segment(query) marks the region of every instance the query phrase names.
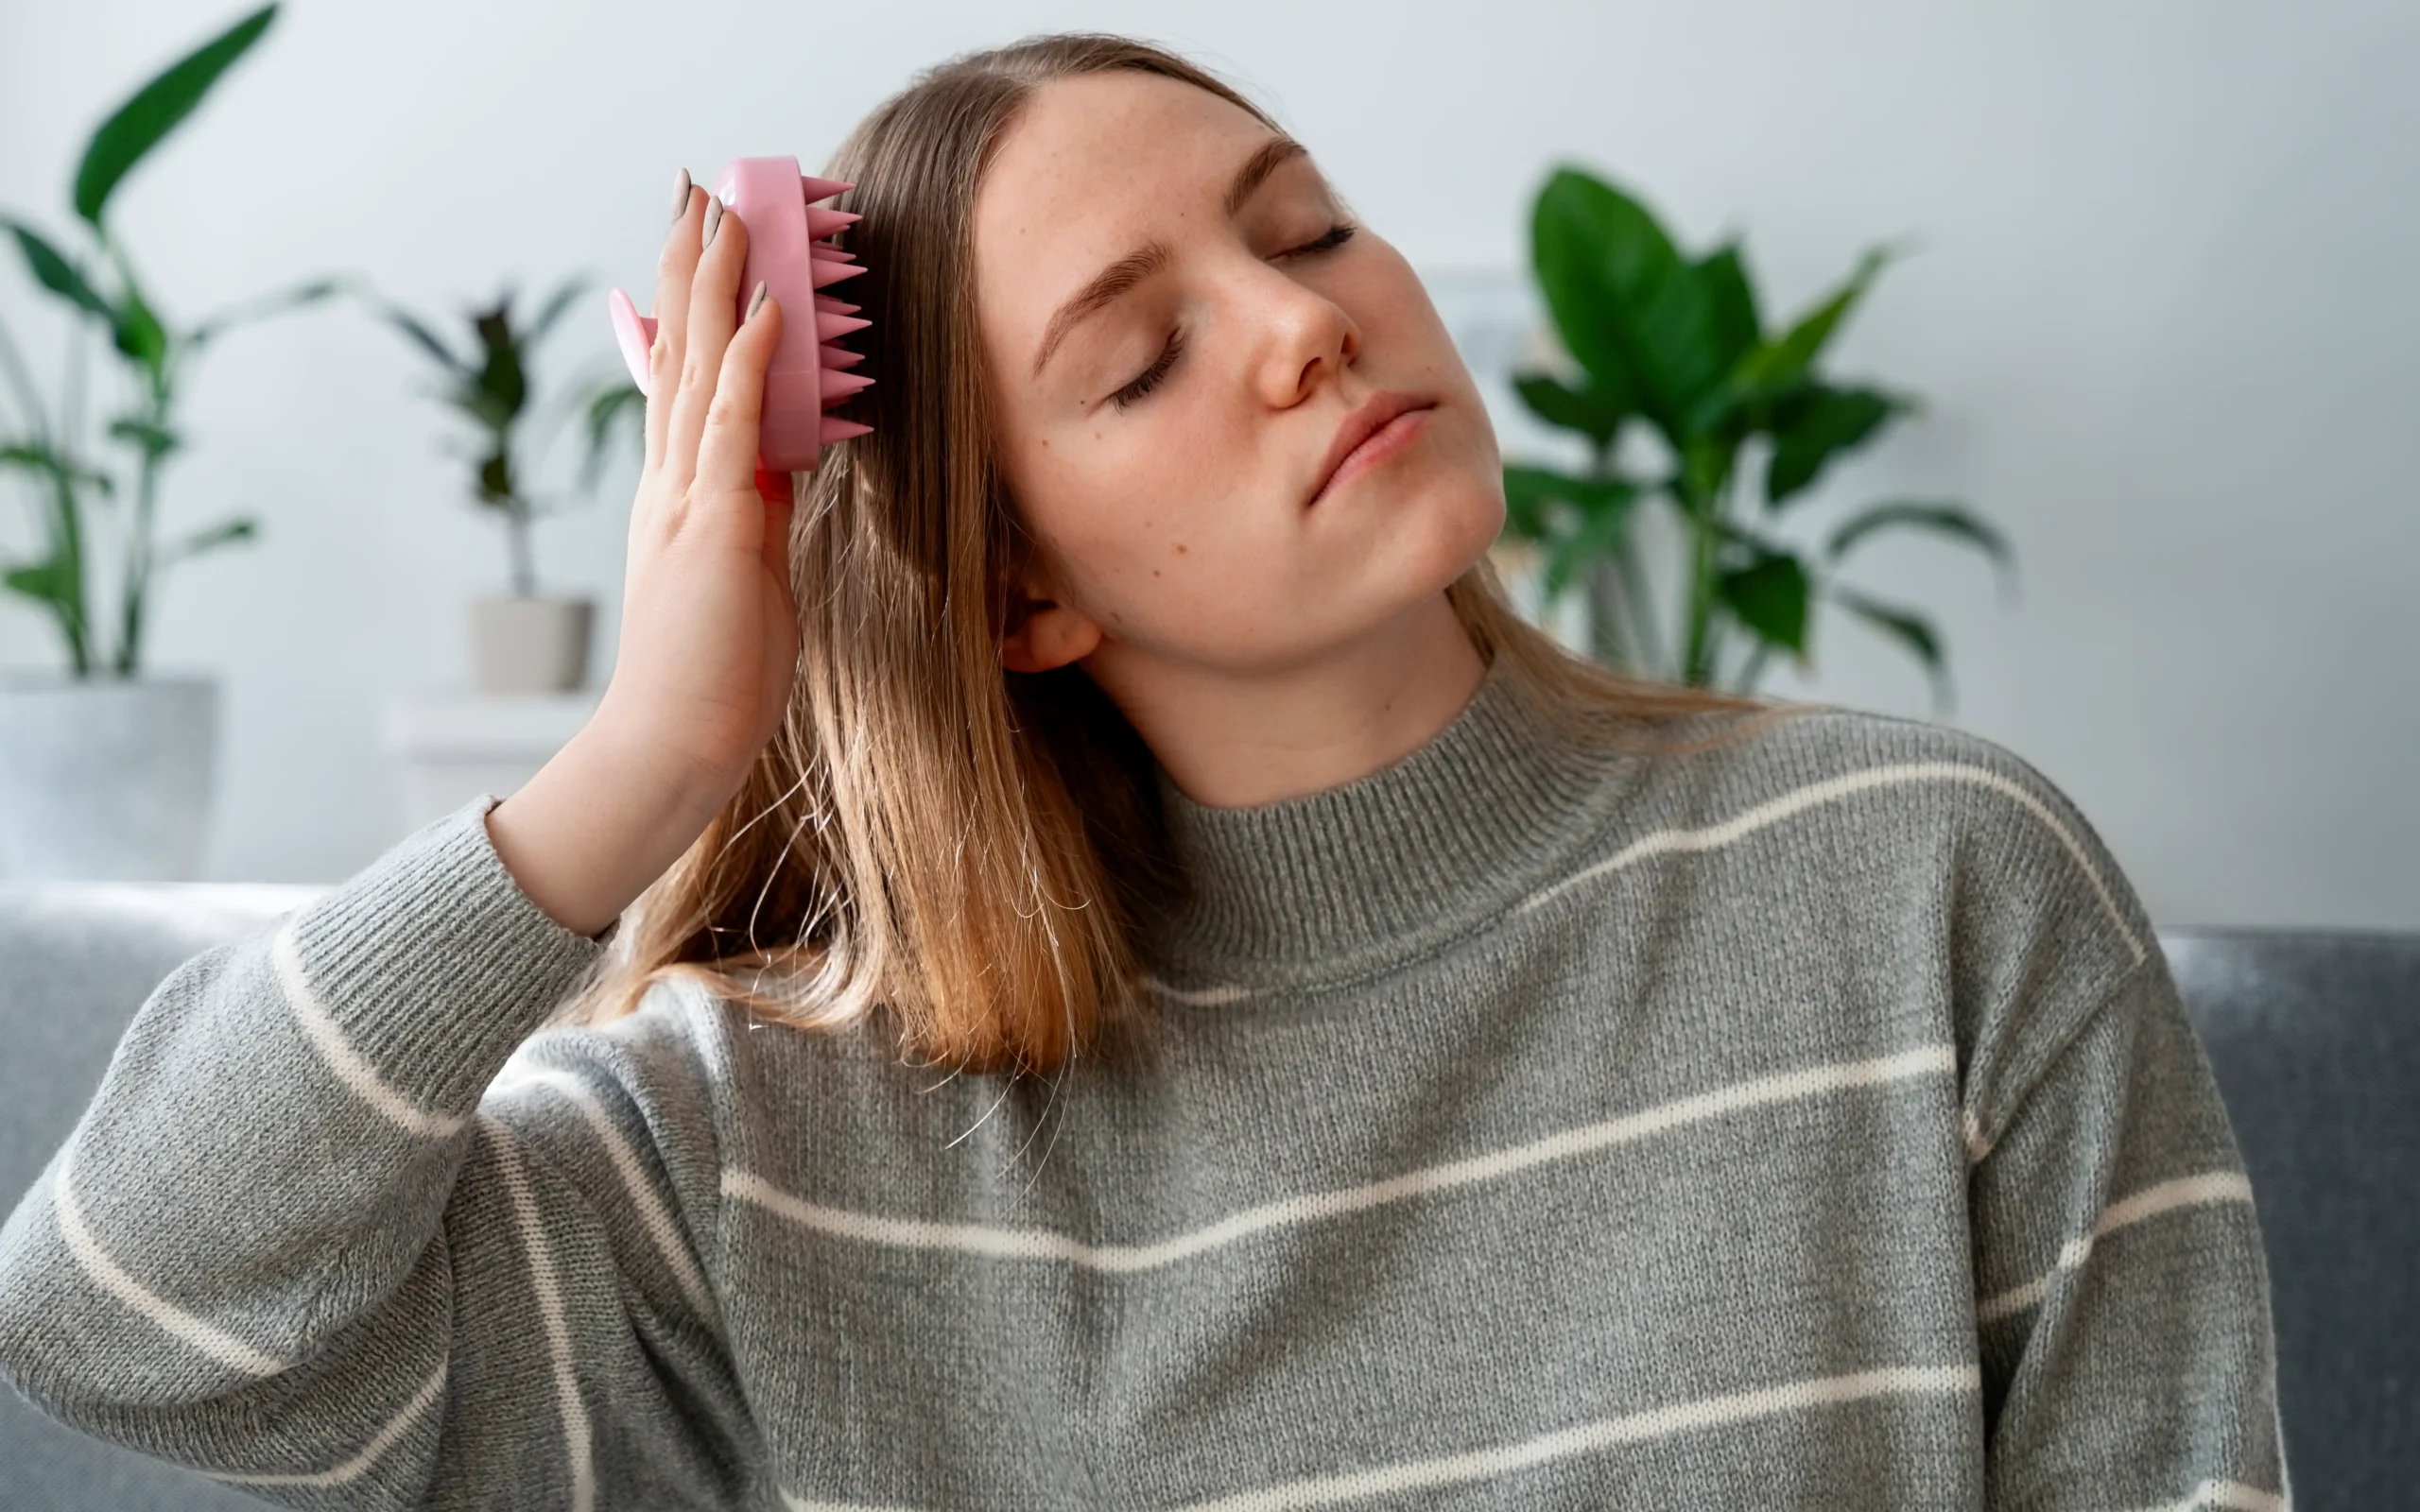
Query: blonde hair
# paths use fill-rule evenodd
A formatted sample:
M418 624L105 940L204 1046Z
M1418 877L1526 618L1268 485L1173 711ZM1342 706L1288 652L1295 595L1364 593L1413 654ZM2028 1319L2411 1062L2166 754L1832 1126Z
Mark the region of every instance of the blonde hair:
M1279 129L1270 116L1208 72L1152 45L1112 34L1042 35L936 64L870 113L818 174L856 184L830 203L865 216L843 234L869 270L845 290L873 322L852 340L882 381L850 402L872 433L826 448L816 471L796 474L791 558L803 646L785 722L737 792L691 848L625 912L603 967L562 1017L594 1024L631 1012L653 983L687 978L760 1018L803 1028L839 1028L889 1008L904 1056L973 1073L1054 1071L1140 1002L1133 927L1147 902L1182 885L1164 850L1151 752L1080 666L1012 675L998 661L1009 587L1019 581L1031 545L993 460L992 420L974 307L971 231L976 190L994 147L1029 95L1049 80L1108 69L1139 69L1200 86ZM1564 727L1598 738L1641 740L1660 723L1695 713L1783 711L1759 699L1634 679L1581 659L1518 614L1484 557L1445 591L1483 659L1508 658L1525 695Z

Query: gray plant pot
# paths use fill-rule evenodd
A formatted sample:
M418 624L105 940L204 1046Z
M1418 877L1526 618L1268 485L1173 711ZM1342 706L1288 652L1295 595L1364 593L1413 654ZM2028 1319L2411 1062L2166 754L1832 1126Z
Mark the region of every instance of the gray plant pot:
M471 604L471 637L475 687L482 693L538 695L577 691L585 680L595 616L593 599L537 595L493 595L477 598Z
M207 676L78 679L60 674L12 672L0 676L0 876L22 880L196 881L216 783L219 687Z

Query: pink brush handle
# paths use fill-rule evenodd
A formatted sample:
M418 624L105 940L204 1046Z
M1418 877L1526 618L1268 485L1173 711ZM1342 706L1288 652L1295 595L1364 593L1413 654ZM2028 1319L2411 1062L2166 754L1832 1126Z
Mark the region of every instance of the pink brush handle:
M838 338L873 323L854 316L858 307L816 291L867 270L825 238L861 217L811 205L855 185L803 175L794 157L738 158L725 168L713 193L744 221L750 240L735 302L735 320L744 318L746 301L760 279L783 306L786 322L766 370L758 457L763 469L780 472L812 470L822 445L869 432L873 427L822 413L873 383L873 379L843 370L863 358L836 345ZM639 314L627 295L617 287L609 293L609 308L621 352L638 387L651 396L648 362L659 322Z

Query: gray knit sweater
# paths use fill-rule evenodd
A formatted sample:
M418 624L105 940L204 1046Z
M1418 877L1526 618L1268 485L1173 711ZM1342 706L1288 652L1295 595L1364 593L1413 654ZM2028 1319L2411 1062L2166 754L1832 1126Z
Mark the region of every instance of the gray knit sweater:
M1253 810L1208 810L1162 782L1193 897L1150 931L1150 1027L1044 1080L953 1076L903 1066L887 1028L833 1036L760 1023L699 991L659 988L636 1015L596 1028L546 1022L601 949L539 912L497 860L479 799L417 833L274 929L187 961L141 1007L87 1112L0 1230L0 1375L46 1414L291 1506L567 1508L2277 1508L2286 1504L2266 1267L2238 1148L2147 918L2100 838L2039 772L1985 738L1869 713L1815 712L1697 754L1639 755L1553 734L1497 666L1449 727L1406 758L1345 785Z

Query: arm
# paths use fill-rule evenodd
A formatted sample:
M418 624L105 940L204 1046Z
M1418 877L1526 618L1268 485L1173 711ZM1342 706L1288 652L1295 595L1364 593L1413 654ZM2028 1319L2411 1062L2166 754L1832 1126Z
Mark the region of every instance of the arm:
M518 1045L595 964L600 947L546 918L518 888L488 841L484 799L411 836L339 889L264 935L196 956L157 988L134 1020L88 1112L0 1230L0 1372L38 1408L76 1428L286 1505L570 1505L584 1482L599 1506L721 1506L740 1493L754 1457L753 1434L705 1279L717 1186L710 1122L676 1014L644 1014L607 1031L551 1032L532 1042L528 1074L489 1087Z
M2006 1115L1982 1124L1970 1182L1992 1508L2224 1508L2278 1512L2287 1505L2268 1276L2253 1195L2211 1072L2156 944L2037 1057Z

